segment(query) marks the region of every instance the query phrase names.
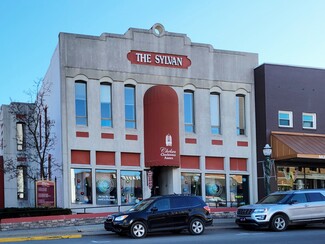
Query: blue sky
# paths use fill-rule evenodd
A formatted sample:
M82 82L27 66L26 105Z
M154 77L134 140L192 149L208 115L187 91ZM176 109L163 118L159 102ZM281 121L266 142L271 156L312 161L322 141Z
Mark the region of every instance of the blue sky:
M251 52L259 54L259 64L270 63L320 68L325 69L325 0L202 0L198 1L190 0L0 0L0 63L1 71L0 104L9 104L11 100L25 102L30 100L25 91L33 88L34 82L44 77L54 50L58 41L58 34L62 32L75 33L99 36L103 32L110 33L123 34L131 27L145 29L150 29L156 22L164 25L166 31L186 34L193 42L210 44L217 49Z

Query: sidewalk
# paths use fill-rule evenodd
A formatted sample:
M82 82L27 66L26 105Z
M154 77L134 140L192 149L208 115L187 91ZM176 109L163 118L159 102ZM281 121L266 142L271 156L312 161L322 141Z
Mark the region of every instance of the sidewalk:
M25 229L7 229L3 231L0 231L0 243L17 241L36 240L47 240L62 239L81 238L82 236L101 235L109 235L114 233L105 230L103 224L106 215L103 213L100 214L73 215L65 218L64 223L68 222L73 225L67 226L62 225L57 225L61 219L62 216L50 216L52 222L55 225L51 227L45 227ZM227 225L228 226L235 225L235 221L234 219L235 213L233 209L217 209L212 209L213 219L213 225L206 228L207 230L216 228ZM35 218L29 218L28 221L36 220L41 226L43 221L40 216ZM21 217L20 219L15 219L15 221L23 225L27 223L22 221ZM79 221L74 222L78 217ZM30 224L34 222L28 222Z

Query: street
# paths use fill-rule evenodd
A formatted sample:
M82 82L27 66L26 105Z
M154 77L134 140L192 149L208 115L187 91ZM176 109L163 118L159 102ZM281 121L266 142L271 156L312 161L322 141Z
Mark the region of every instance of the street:
M129 237L122 237L112 233L108 232L105 234L95 236L91 235L80 238L73 239L69 239L33 241L28 241L28 243L33 244L45 243L52 244L61 243L59 244L67 243L71 244L90 243L138 243L205 243L250 243L256 244L279 243L308 243L319 244L324 243L325 235L325 225L320 225L308 226L303 228L293 227L284 232L274 232L267 230L245 230L233 225L227 225L211 229L207 229L203 235L197 236L192 236L186 231L179 234L173 234L169 232L161 233L148 234L146 238L142 239L133 239ZM16 244L20 242L12 242Z

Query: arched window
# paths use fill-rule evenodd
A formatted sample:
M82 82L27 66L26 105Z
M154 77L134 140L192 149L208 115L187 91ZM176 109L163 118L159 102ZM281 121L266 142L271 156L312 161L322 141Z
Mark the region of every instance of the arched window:
M87 113L87 83L83 81L76 81L75 84L75 109L76 121L76 125L82 125L87 126L88 122Z
M190 133L194 133L195 131L195 127L194 108L194 92L191 90L185 90L184 93L184 118L185 128L185 132Z
M101 83L100 86L100 96L101 116L101 126L106 127L112 127L112 109L111 88L111 84L109 83Z
M221 134L220 117L220 94L215 92L211 92L213 93L210 93L210 108L211 126L211 133L214 134Z
M131 85L125 85L124 90L125 108L125 127L128 128L136 128L136 115L135 90L135 86Z
M245 119L245 95L239 94L237 94L236 97L236 121L237 135L245 135L246 124Z

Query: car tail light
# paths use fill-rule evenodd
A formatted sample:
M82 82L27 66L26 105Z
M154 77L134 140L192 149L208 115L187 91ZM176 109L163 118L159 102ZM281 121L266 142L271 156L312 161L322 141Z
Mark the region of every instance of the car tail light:
M204 208L209 214L211 210L209 206L205 205L207 206L204 206Z

